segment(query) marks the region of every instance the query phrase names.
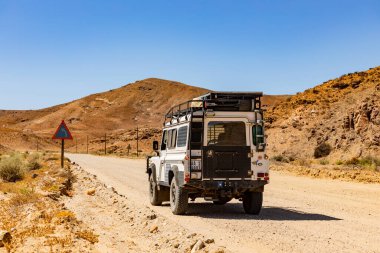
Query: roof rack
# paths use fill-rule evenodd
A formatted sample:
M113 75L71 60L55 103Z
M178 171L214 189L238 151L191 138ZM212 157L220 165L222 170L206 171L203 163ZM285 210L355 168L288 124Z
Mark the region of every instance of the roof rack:
M183 103L173 107L167 112L165 116L164 125L168 122L172 122L173 119L178 119L181 117L191 114L196 111L202 111L203 113L207 110L220 111L253 111L261 109L261 98L264 94L261 92L211 92Z

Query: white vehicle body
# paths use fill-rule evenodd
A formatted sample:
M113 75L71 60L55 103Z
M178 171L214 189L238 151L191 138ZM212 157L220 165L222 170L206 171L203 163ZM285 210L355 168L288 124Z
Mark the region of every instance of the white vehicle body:
M156 195L160 197L158 203L169 200L174 192L167 192L174 182L177 190L184 191L187 197L194 199L198 197L203 197L207 200L213 200L215 204L227 202L232 198L243 199L248 194L263 193L264 185L269 182L269 165L268 158L265 153L265 145L263 111L254 107L260 96L255 93L255 97L251 94L250 109L232 111L236 106L230 110L223 107L225 102L236 102L238 106L245 105L247 95L240 93L211 93L202 98L201 106L198 98L187 103L187 109L183 110L180 105L177 113L172 112L166 116L170 121L165 120L161 143L157 149L158 156L149 157L147 163L147 171L150 177L151 191L156 189ZM223 100L217 100L218 96L222 96ZM217 101L214 104L208 101ZM185 202L184 198L180 201ZM213 100L209 98L213 96Z

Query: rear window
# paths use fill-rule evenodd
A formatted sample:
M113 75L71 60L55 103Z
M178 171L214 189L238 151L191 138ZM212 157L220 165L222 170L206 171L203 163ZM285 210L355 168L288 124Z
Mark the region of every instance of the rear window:
M209 122L208 126L207 135L207 145L210 146L246 146L246 130L244 122L236 122L216 121L212 121L214 122Z
M185 147L187 142L187 138L188 134L187 135L188 127L186 126L182 126L184 127L180 127L178 131L177 147Z

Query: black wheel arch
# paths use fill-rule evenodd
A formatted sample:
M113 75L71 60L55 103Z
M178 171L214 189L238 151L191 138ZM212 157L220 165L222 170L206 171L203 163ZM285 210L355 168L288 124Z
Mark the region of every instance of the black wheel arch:
M153 173L153 179L155 183L156 181L156 166L153 164L149 166L147 170L148 176L148 180L149 178Z
M170 186L172 180L173 180L174 177L174 181L175 179L178 186L179 184L178 172L178 168L175 164L174 166L172 166L170 170L167 172L169 173L168 176L169 182L168 182Z

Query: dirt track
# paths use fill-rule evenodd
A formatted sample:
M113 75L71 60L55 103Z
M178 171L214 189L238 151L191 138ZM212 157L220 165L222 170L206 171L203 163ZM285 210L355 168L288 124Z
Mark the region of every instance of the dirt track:
M175 216L171 214L169 207L151 207L158 213L174 223L192 231L214 238L218 242L234 252L380 252L380 241L378 240L380 231L380 186L300 177L289 176L278 172L271 172L271 181L265 191L263 209L260 216L251 216L244 214L241 203L234 201L224 206L218 206L199 200L191 204L187 216ZM97 175L98 179L106 184L114 187L118 191L142 207L149 205L147 190L147 177L145 173L145 161L115 158L109 158L84 155L68 154L69 158L79 164L90 173Z

